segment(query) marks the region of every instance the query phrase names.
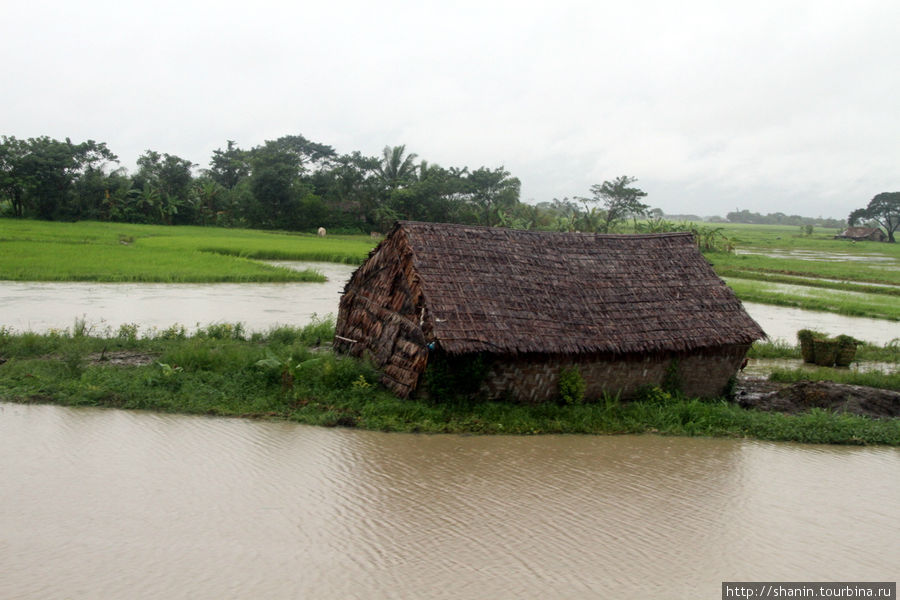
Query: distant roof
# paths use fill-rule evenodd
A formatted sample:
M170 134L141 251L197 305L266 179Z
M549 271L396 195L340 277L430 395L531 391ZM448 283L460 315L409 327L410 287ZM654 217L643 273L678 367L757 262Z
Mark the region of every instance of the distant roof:
M878 228L866 227L849 227L840 234L843 237L866 237L876 233L883 236L883 232Z
M746 344L766 336L759 326L744 310L740 302L699 252L690 233L618 235L542 232L433 223L399 222L389 236L405 235L412 253L412 264L418 277L434 338L450 353L485 351L503 353L565 353L677 351L728 344Z

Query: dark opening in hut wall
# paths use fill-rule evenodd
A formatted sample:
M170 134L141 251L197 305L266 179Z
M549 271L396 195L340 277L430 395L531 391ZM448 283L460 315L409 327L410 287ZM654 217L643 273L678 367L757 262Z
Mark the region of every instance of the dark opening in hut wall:
M656 373L675 356L681 357L687 374L697 372L696 395L716 395L740 364L740 357L752 341L766 336L697 250L689 234L628 235L565 234L439 224L400 222L349 281L340 305L336 347L361 357L367 351L384 370L386 385L403 398L414 390L428 360L428 345L450 355L486 353L503 360L492 360L495 372L485 380L491 395L508 396L511 389L528 388L531 397L544 399L555 391L556 377L563 366L577 363L592 376L589 391L602 385L628 391L635 386L628 382L654 382ZM704 381L703 372L720 372L711 382ZM521 387L513 382L524 378L531 383Z

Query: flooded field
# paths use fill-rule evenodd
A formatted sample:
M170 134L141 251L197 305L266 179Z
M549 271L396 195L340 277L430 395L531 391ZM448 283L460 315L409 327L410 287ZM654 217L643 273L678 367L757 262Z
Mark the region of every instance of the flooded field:
M799 249L783 250L762 250L739 248L734 251L738 255L754 255L772 258L785 258L815 261L848 261L868 263L872 262L879 263L892 267L900 268L900 261L896 258L879 253L842 252L838 251L828 252L816 250Z
M744 306L750 316L759 323L772 341L782 340L793 344L797 343L796 332L801 329L811 329L832 335L849 334L858 339L880 345L889 343L900 336L900 323L884 320L845 316L831 313L745 302Z
M143 331L149 328L164 329L177 323L189 328L219 322L243 322L248 330L259 331L281 324L303 325L309 322L313 315L336 314L340 295L355 266L330 263L273 263L301 269L315 268L329 279L324 283L247 284L125 284L18 282L0 281L0 304L3 308L0 324L17 330L43 332L52 329L71 329L76 318L84 318L98 333L109 327L113 332L123 323L138 323ZM883 345L900 336L900 323L752 303L744 303L747 310L772 339L783 339L795 343L797 329L811 328L831 334L850 333L859 339Z
M142 330L150 328L163 329L177 323L189 327L220 322L241 322L251 331L264 330L279 324L301 325L309 322L313 315L323 316L337 311L339 296L355 266L330 263L271 262L300 269L312 268L328 277L325 283L184 284L36 282L20 282L0 281L0 305L4 308L0 324L21 331L45 332L51 329L70 329L77 318L84 318L98 333L108 327L114 331L124 323L137 323Z
M0 555L3 598L318 598L502 599L543 598L719 598L721 581L884 581L896 578L900 451L651 436L467 436L388 434L274 423L105 410L0 404Z

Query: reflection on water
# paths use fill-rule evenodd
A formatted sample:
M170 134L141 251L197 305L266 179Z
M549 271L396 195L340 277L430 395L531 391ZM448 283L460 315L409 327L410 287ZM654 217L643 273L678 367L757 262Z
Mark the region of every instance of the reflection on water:
M0 404L0 560L4 593L10 597L71 598L557 598L718 597L722 580L887 580L896 574L900 454L896 449L858 449L722 440L621 436L492 437L388 434L272 423L39 406Z

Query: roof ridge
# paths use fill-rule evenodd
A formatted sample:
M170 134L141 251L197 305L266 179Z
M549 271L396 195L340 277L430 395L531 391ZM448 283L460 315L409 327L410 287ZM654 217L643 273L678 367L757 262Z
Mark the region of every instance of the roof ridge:
M576 236L629 239L648 238L658 239L668 237L681 237L694 235L689 231L682 231L651 233L607 233L585 232L572 232L516 229L512 228L495 226L471 225L456 223L430 222L401 220L395 223L395 227L406 228L415 228L420 227L469 229L482 231L505 232L527 235L562 236Z

